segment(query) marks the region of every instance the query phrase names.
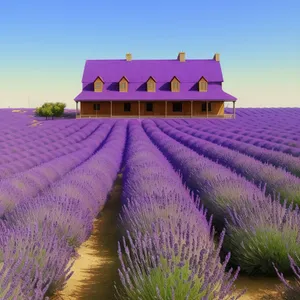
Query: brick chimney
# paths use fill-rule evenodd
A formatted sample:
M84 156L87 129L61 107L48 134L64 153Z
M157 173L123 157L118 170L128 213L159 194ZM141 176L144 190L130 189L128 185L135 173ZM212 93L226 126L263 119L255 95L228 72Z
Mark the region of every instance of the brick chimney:
M220 61L220 54L216 53L213 58L215 61Z
M178 60L181 62L185 62L185 52L179 52L177 59Z
M131 53L127 53L126 56L126 61L131 61L132 59L132 54Z

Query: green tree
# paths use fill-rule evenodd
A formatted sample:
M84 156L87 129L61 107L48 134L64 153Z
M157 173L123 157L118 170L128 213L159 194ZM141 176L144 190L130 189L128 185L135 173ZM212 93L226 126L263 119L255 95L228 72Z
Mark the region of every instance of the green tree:
M52 117L52 119L55 117L60 117L63 115L66 104L58 102L54 103L46 102L40 107L36 108L36 110L35 112L37 116L46 117L46 121L48 118L48 117Z

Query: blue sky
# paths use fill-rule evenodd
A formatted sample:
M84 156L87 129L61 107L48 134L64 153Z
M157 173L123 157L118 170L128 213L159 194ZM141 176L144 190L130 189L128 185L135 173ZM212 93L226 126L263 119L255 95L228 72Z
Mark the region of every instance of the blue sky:
M238 106L245 107L300 106L300 1L182 1L80 1L25 1L16 0L0 4L0 107L27 107L29 97L30 107L41 105L45 101L65 101L68 107L75 107L73 99L81 90L81 78L85 59L124 58L127 52L131 52L134 58L176 58L178 52L185 51L187 58L211 58L215 52L220 53L224 79L224 90L239 98Z

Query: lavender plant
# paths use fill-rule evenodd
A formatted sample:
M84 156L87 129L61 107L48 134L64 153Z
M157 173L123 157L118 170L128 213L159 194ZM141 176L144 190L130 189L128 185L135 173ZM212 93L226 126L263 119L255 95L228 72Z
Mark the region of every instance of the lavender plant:
M230 256L228 255L224 264L220 263L219 254L224 234L218 248L215 252L213 237L211 233L211 220L207 223L203 209L197 210L197 200L195 205L193 199L182 184L180 176L176 174L168 162L146 136L139 124L133 121L129 123L128 130L129 135L127 147L126 162L124 169L124 187L123 198L125 198L121 218L123 226L128 229L127 234L129 241L129 247L124 237L123 244L126 254L125 258L119 243L119 257L123 268L119 272L123 287L122 292L117 291L117 295L122 299L228 299L232 293L232 285L238 273L229 281L232 270L226 275L225 268Z
M18 227L27 226L32 223L38 224L39 228L50 226L55 226L57 236L61 239L66 240L70 246L77 247L88 238L92 231L93 218L89 210L81 206L80 200L67 197L56 197L46 193L47 196L40 196L34 199L34 200L30 198L25 201L16 207L12 212L5 214L4 218L11 227L20 226Z
M72 247L68 246L66 241L57 237L55 226L44 226L40 228L38 224L27 224L26 228L17 226L8 228L5 233L5 237L1 237L1 259L3 264L15 264L15 268L9 271L9 277L7 277L7 281L10 277L13 285L14 278L20 278L19 289L22 293L27 293L34 294L34 290L28 290L28 282L38 281L41 288L50 295L56 290L64 287L65 283L72 274L70 271L73 261L69 259L74 258L75 253ZM31 285L31 289L36 287Z
M203 203L210 213L214 213L214 223L220 231L224 225L224 218L227 218L227 231L225 249L233 253L232 262L240 266L243 271L250 273L260 272L266 274L274 273L272 262L276 263L286 271L290 269L287 254L300 247L299 233L298 226L300 219L298 208L293 211L292 206L287 207L286 202L281 205L278 198L273 201L271 196L265 197L265 186L261 189L229 169L207 159L164 134L150 121L143 121L143 127L152 140L166 156L176 169L182 172L183 178L189 187L198 192Z
M171 137L197 152L225 166L233 169L238 173L250 180L254 180L256 184L266 183L268 192L272 193L274 190L280 194L282 200L286 199L295 203L300 203L300 179L294 176L281 168L277 168L269 164L262 163L251 157L232 150L201 139L196 138L171 127L164 122L156 120L155 122L160 129Z
M239 268L232 277L232 269L226 274L225 269L231 254L227 255L225 261L221 263L219 257L222 242L224 235L224 231L221 237L217 248L215 247L213 241L204 239L198 227L193 224L179 220L174 229L166 220L158 220L152 224L152 233L141 234L139 231L135 232L135 239L133 239L128 231L129 246L123 238L123 247L125 251L123 255L121 244L118 244L118 252L121 263L121 268L119 272L122 284L122 290L116 289L117 294L120 299L162 299L166 300L170 299L209 299L213 300L230 299L237 299L246 291L242 291L239 295L233 295L234 289L233 283L238 276Z
M284 286L279 288L280 293L281 291L281 296L283 300L298 300L300 297L300 268L292 257L290 255L288 256L290 263L291 267L295 276L295 281L294 279L293 283L287 281L284 277L283 273L279 272L279 271L274 264L274 267L276 273L279 278L284 285ZM299 256L296 255L298 263L300 261Z
M283 168L289 171L296 176L300 177L300 159L287 154L281 153L267 149L263 149L254 145L251 145L250 141L243 142L234 140L234 137L239 137L239 135L227 134L223 129L215 130L201 126L193 126L195 130L181 124L176 126L176 128L193 136L201 138L205 140L211 141L224 147L224 146L233 150L238 151L245 154L255 158L265 163L270 163L275 166ZM204 133L204 131L211 132L210 134ZM227 138L223 136L229 136Z
M281 270L287 273L291 271L288 255L290 253L300 254L300 249L299 245L300 241L300 227L299 210L297 206L295 210L292 209L292 205L287 206L286 202L281 206L278 200L269 197L265 202L253 201L250 209L246 201L243 209L241 208L238 214L234 208L228 208L230 215L226 228L228 236L225 240L224 247L231 250L232 254L232 263L240 265L242 270L250 274L254 274L261 273L274 275L273 262Z

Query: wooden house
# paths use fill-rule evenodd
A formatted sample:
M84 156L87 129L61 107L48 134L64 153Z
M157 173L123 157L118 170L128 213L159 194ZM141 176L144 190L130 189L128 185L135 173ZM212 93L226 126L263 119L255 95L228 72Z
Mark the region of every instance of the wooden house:
M126 54L126 59L116 60L86 60L82 80L82 92L75 98L77 115L79 117L165 117L235 117L235 103L237 99L222 90L223 77L220 62L220 55L216 53L212 59L185 59L185 52L179 52L177 59L139 60L133 60L131 54ZM224 102L233 102L233 114L224 114ZM77 104L80 103L80 111Z

